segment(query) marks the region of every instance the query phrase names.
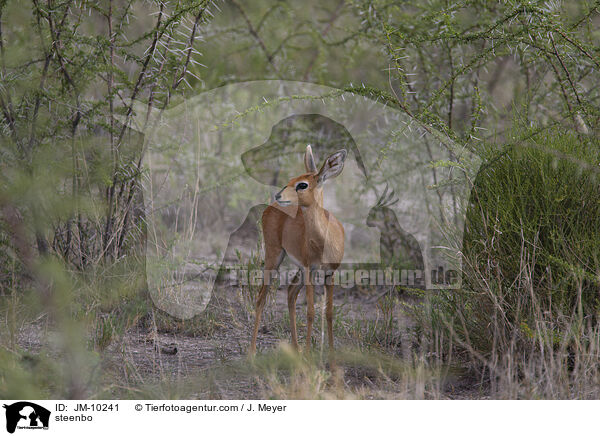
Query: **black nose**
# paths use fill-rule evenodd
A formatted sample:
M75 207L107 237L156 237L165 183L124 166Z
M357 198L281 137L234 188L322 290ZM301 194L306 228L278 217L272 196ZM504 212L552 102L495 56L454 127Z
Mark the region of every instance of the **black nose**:
M282 199L281 198L281 193L280 195L279 193L275 195L275 199L278 200Z

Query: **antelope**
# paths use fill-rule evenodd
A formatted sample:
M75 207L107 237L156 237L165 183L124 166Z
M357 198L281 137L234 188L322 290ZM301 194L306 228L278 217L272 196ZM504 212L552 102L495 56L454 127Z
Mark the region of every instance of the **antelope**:
M314 317L314 288L310 272L322 268L325 272L326 309L329 349L332 354L334 348L333 339L333 284L331 279L334 272L339 266L344 254L344 227L330 212L323 208L323 182L338 176L342 172L347 154L345 148L330 155L318 172L310 145L308 145L304 157L306 173L292 179L275 196L275 201L266 208L262 216L262 226L265 250L265 259L262 286L256 300L256 316L250 350L250 356L256 352L256 341L262 313L272 278L277 271L286 254L299 269L287 290L287 297L293 348L299 350L296 325L296 300L303 281L306 289L307 317L306 352L310 353L312 328Z
M382 263L386 263L404 269L413 269L424 271L424 262L420 246L416 238L401 227L395 213L390 207L396 204L399 200L392 189L388 194L388 185L378 200L376 205L371 209L367 218L366 223L369 227L377 227L380 232L380 258Z

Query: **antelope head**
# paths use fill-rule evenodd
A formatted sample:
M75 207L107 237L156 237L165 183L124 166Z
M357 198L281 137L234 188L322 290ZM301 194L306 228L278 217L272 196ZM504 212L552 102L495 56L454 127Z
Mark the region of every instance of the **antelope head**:
M395 194L393 190L388 193L389 188L386 184L386 187L382 195L378 199L377 203L370 211L366 221L367 226L372 227L376 227L381 228L385 226L387 217L390 211L390 207L397 203L400 199L395 198Z
M325 181L336 177L342 172L347 155L347 151L344 149L337 151L329 156L325 161L321 169L317 171L317 169L310 145L307 147L304 159L305 168L307 172L297 177L292 178L285 187L278 192L275 196L276 202L281 206L293 206L309 207L317 205L322 207L323 201L323 193L322 188Z

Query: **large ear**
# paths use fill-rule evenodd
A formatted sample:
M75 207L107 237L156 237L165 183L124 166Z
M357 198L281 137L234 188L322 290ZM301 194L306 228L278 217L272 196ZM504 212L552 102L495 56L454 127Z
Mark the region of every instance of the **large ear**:
M306 170L309 173L316 173L317 169L311 146L307 144L307 146L304 158L304 162Z
M321 169L318 174L318 179L317 177L318 184L322 184L324 181L337 176L342 172L344 165L345 160L347 156L347 152L344 148L334 153L327 158Z

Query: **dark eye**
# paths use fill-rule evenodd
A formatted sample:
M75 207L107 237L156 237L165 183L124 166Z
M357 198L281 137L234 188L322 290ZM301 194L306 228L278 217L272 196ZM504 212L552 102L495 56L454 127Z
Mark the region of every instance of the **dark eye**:
M296 191L300 190L304 190L304 189L308 188L308 184L304 182L302 182L297 185L296 186Z

